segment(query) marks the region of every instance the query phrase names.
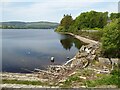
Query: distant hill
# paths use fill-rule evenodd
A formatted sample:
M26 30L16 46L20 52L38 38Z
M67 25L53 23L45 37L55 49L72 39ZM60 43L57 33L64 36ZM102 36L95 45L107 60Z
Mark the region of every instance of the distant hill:
M22 22L16 21L12 21L10 22L0 22L0 28L7 29L47 29L56 28L59 24L60 23L48 22L41 21L39 22Z

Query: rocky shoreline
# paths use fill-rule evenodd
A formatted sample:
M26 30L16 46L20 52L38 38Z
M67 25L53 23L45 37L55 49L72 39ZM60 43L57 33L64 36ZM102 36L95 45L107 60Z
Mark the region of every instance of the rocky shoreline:
M88 43L88 45L82 46L78 53L70 60L65 63L66 64L60 65L53 65L49 66L47 71L41 70L38 69L38 72L34 72L29 74L15 73L10 73L6 72L0 73L0 74L2 77L2 79L11 80L18 80L25 81L23 80L30 81L37 81L53 83L53 82L56 83L65 81L67 77L72 75L75 74L75 70L79 68L79 69L83 69L89 66L94 59L97 58L100 62L98 55L97 57L98 52L97 51L99 50L100 46L101 43L100 43L96 41L92 40L76 35L75 35L71 33L64 33L67 34L71 35L73 36L81 41L86 42L84 43ZM105 62L101 63L104 64L102 65L106 64L103 68L103 66L101 67L104 69L98 69L93 68L93 72L94 71L97 73L110 73L110 69L106 68L106 65L110 65L110 64L109 60L105 60L107 61L107 63ZM10 85L8 84L3 84L0 86L4 87L8 87ZM16 87L16 84L14 84L13 83L12 88ZM42 86L37 86L39 87L35 86L38 88L42 88ZM17 85L17 87L21 87L21 85ZM35 88L32 84L31 87ZM105 69L107 69L107 71L105 70L106 71L102 70ZM84 78L86 78L85 76ZM26 85L25 87L27 87ZM117 63L117 60L116 61Z

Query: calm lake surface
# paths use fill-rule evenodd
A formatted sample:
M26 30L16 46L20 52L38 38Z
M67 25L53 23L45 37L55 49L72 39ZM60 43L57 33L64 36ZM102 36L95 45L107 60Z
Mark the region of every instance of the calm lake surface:
M6 30L2 30L2 71L5 72L12 72L25 73L29 72L24 69L34 70L34 68L46 69L44 68L48 67L46 66L51 64L50 60L51 56L55 57L55 64L62 64L67 61L67 57L68 57L72 58L78 51L80 47L81 47L83 43L69 35L57 34L59 33L54 32L54 29L4 29Z

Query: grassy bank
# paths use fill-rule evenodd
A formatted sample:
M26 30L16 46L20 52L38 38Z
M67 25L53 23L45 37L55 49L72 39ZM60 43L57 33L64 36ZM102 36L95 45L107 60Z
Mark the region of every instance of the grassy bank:
M95 80L89 80L84 83L89 87L98 87L104 85L114 85L118 87L120 83L119 84L118 77L117 75L103 75L102 77Z
M3 79L2 82L3 84L7 83L8 84L19 84L32 85L46 85L42 83L43 82L37 81L29 81L17 80L11 80Z
M76 34L86 38L88 38L92 40L99 41L101 42L101 38L103 34L103 31L101 30L96 31L98 32L92 32L88 31L90 32L86 31L79 31L78 33L74 33Z
M51 84L48 82L35 81L31 81L15 80L9 80L3 79L2 82L4 84L20 84L29 85L33 85L48 86L57 86L63 88L73 88L78 87L76 88L84 86L85 87L97 87L102 86L106 87L111 85L111 87L120 87L120 72L117 68L114 70L109 74L100 73L98 74L93 71L95 70L91 70L86 68L87 69L80 69L79 71L79 69L75 71L76 73L74 75L70 76L63 82L61 82L57 84L53 83Z
M32 85L45 86L49 87L54 86L56 86L55 83L51 82L53 83L46 81L47 82L36 81L32 81L22 80L18 80L6 79L2 79L2 84L15 84L28 85Z
M103 85L105 88L108 87L114 88L115 86L116 88L119 87L120 89L120 79L118 75L119 74L112 75L114 74L96 74L92 72L94 71L88 71L90 70L84 71L83 69L83 74L86 74L82 76L87 77L87 79L80 78L81 75L79 71L77 74L76 74L72 76L68 77L68 78L65 82L64 81L60 87L65 88L67 88L72 87L70 88L75 87L82 87L80 86L91 87L89 88L94 87L101 87L101 89ZM92 77L92 74L94 74L94 77ZM87 73L84 73L85 72Z

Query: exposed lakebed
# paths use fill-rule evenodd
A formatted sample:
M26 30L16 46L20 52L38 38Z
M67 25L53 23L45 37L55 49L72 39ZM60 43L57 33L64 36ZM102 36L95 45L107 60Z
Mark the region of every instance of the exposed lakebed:
M54 33L54 29L5 29L3 30L2 31L2 71L5 72L12 72L25 73L29 72L24 69L33 70L36 68L45 69L47 66L51 64L50 60L51 56L55 57L55 64L62 64L67 61L67 57L73 58L80 48L82 46L83 42L81 42L77 39L69 35L59 34L55 32Z

